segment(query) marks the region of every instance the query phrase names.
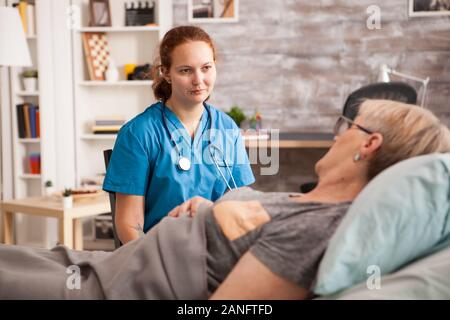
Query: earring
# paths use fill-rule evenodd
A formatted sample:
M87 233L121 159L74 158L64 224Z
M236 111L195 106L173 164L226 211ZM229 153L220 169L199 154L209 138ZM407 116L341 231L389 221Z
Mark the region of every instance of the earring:
M171 81L170 80L166 80L167 83L170 84L171 84Z
M360 153L356 153L353 158L354 162L357 162L361 160L361 156Z

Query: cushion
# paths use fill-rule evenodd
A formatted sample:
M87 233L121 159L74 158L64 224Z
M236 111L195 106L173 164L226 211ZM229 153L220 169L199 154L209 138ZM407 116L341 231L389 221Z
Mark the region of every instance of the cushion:
M450 246L425 258L419 260L392 274L381 277L379 289L371 289L364 283L360 284L335 295L331 297L325 297L328 299L343 299L347 300L354 299L374 299L378 300L385 299L394 300L392 299L437 300L450 300Z
M329 295L365 281L373 274L373 266L378 267L381 275L392 273L405 265L450 245L449 193L450 189L450 153L425 155L403 161L385 170L372 180L356 198L331 239L328 247L320 264L314 292L319 295Z

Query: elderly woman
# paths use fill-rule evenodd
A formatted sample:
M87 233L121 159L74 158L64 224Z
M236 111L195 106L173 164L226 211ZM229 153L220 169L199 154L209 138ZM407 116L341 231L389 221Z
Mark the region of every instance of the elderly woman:
M320 262L329 240L353 200L369 181L388 166L411 157L429 153L450 151L450 131L429 111L413 106L391 101L367 100L360 107L358 115L354 121L341 116L335 126L335 143L315 167L319 180L317 187L309 193L295 196L285 193L265 193L243 188L229 192L215 203L195 198L177 208L156 227L140 239L135 240L111 253L95 252L78 252L59 247L49 250L4 246L0 246L0 298L61 298L190 299L303 299L311 296L310 290ZM193 217L179 213L188 209Z

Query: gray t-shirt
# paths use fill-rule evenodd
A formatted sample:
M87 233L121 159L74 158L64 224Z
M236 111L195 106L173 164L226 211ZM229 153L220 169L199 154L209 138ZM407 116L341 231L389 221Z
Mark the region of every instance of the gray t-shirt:
M247 186L227 193L210 208L211 214L206 215L207 261L208 291L212 294L224 280L243 254L249 251L260 261L275 273L300 286L309 289L313 283L321 259L332 235L352 202L344 202L333 204L314 202L301 203L293 201L290 193L271 193L255 191Z

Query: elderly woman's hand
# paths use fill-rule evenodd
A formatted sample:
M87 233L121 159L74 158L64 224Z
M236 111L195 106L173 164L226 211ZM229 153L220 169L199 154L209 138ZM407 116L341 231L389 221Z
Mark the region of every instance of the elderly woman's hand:
M180 205L171 210L168 214L168 216L174 217L178 217L182 214L184 213L188 213L192 218L197 212L199 205L203 203L208 205L212 205L214 203L213 202L209 200L199 196L196 196L186 201Z

